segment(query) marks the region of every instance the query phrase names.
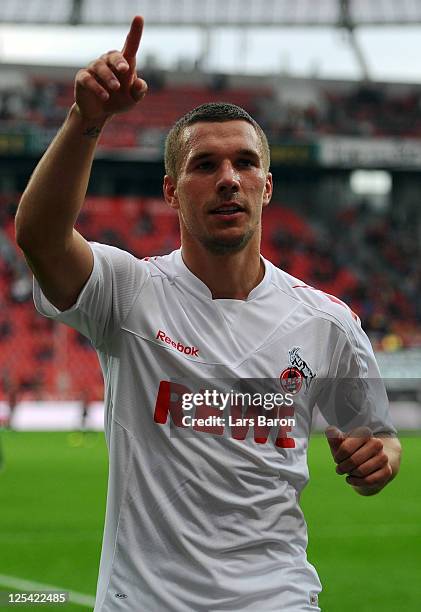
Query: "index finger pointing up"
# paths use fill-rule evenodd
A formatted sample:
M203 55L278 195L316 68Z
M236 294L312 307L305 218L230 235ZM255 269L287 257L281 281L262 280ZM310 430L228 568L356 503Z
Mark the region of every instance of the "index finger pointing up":
M142 35L144 22L143 17L139 16L135 16L131 24L131 26L126 38L122 51L122 53L126 60L130 60L135 59Z

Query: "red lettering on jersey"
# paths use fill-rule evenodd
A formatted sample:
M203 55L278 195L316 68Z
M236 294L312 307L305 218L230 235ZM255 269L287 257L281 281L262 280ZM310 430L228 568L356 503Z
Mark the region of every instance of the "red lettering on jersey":
M231 404L230 408L231 418L231 438L239 440L244 440L246 437L249 430L249 426L248 421L245 420L243 413L243 403L237 404ZM252 416L250 413L250 419Z
M162 330L158 330L155 338L165 343L170 345L174 348L180 352L184 354L193 356L198 358L199 350L197 347L191 346L185 346L183 343L175 341L170 337Z
M205 404L196 407L195 418L202 418L204 419L210 416L221 417L221 411L211 406ZM202 432L209 433L217 435L223 435L224 431L224 425L206 426L201 426L196 424L193 427L194 430Z
M289 438L287 434L292 431L292 426L284 426L280 425L275 442L275 446L282 448L295 448L295 441L293 438ZM289 417L294 417L294 406L280 406L278 413L278 418L281 419Z
M170 414L173 422L177 427L184 427L182 420L183 415L182 404L182 396L186 393L190 393L189 389L183 385L167 381L161 381L159 385L156 401L154 415L154 421L157 423L164 424L167 422L168 414Z
M254 441L258 444L266 444L273 427L272 425L260 425L257 417L262 414L261 406L248 405L245 411L243 404L231 404L230 409L230 414L225 416L225 423L229 428L232 439L243 440L247 437L250 427L253 427ZM166 424L170 413L173 424L177 427L187 428L182 421L184 415L183 406L183 395L192 395L191 390L184 385L168 381L161 381L159 385L154 412L154 422L161 424ZM275 442L275 446L282 448L295 448L295 442L293 438L289 438L287 434L292 431L292 426L279 426ZM294 406L281 406L262 411L266 419L281 419L294 416ZM204 419L210 416L217 417L223 417L222 411L203 402L195 407L194 419ZM202 425L194 424L193 429L198 432L208 433L218 435L223 435L225 428L223 424L209 425ZM197 392L204 395L204 389Z
M267 441L271 430L271 426L263 426L258 424L258 416L263 413L260 406L249 405L244 413L243 408L243 404L231 404L231 417L230 421L231 425L231 435L233 439L244 440L248 433L250 426L253 426L254 439L257 444L265 444ZM267 418L277 418L277 412L276 408L271 410L264 410L264 413Z
M256 443L261 444L265 444L267 441L270 433L273 427L267 425L263 426L258 424L257 417L254 424L254 439ZM277 418L278 410L277 408L274 408L270 410L264 410L264 416L268 419L273 419ZM262 409L258 409L258 414L262 414Z

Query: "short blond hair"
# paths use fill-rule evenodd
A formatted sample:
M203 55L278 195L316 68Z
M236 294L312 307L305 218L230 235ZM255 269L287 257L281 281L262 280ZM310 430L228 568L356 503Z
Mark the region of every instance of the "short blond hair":
M177 121L168 134L165 144L165 168L166 174L177 180L180 169L183 156L185 153L185 143L182 139L183 133L185 128L199 122L223 122L241 120L246 121L253 126L259 139L261 157L265 171L268 172L270 164L270 151L268 141L264 132L258 123L242 108L234 104L221 102L203 104L191 110Z

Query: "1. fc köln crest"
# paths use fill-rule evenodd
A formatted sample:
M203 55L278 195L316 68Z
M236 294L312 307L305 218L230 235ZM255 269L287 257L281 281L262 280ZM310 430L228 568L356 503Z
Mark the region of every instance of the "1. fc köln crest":
M288 351L289 359L289 366L282 371L280 375L280 383L284 391L293 394L297 394L301 389L304 383L305 389L305 393L307 393L310 387L311 382L315 375L309 366L300 355L301 347L293 347Z

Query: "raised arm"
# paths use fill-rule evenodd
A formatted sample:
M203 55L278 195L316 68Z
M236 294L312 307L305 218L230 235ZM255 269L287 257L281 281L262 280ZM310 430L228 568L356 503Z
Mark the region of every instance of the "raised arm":
M49 300L62 311L73 305L92 271L93 257L88 242L73 228L84 201L97 142L103 128L114 114L129 111L142 99L147 90L147 84L136 75L136 54L140 43L143 27L143 18L137 15L133 20L122 51L109 51L77 73L75 81L75 101L61 129L49 147L35 170L21 199L16 216L16 239L43 291Z

